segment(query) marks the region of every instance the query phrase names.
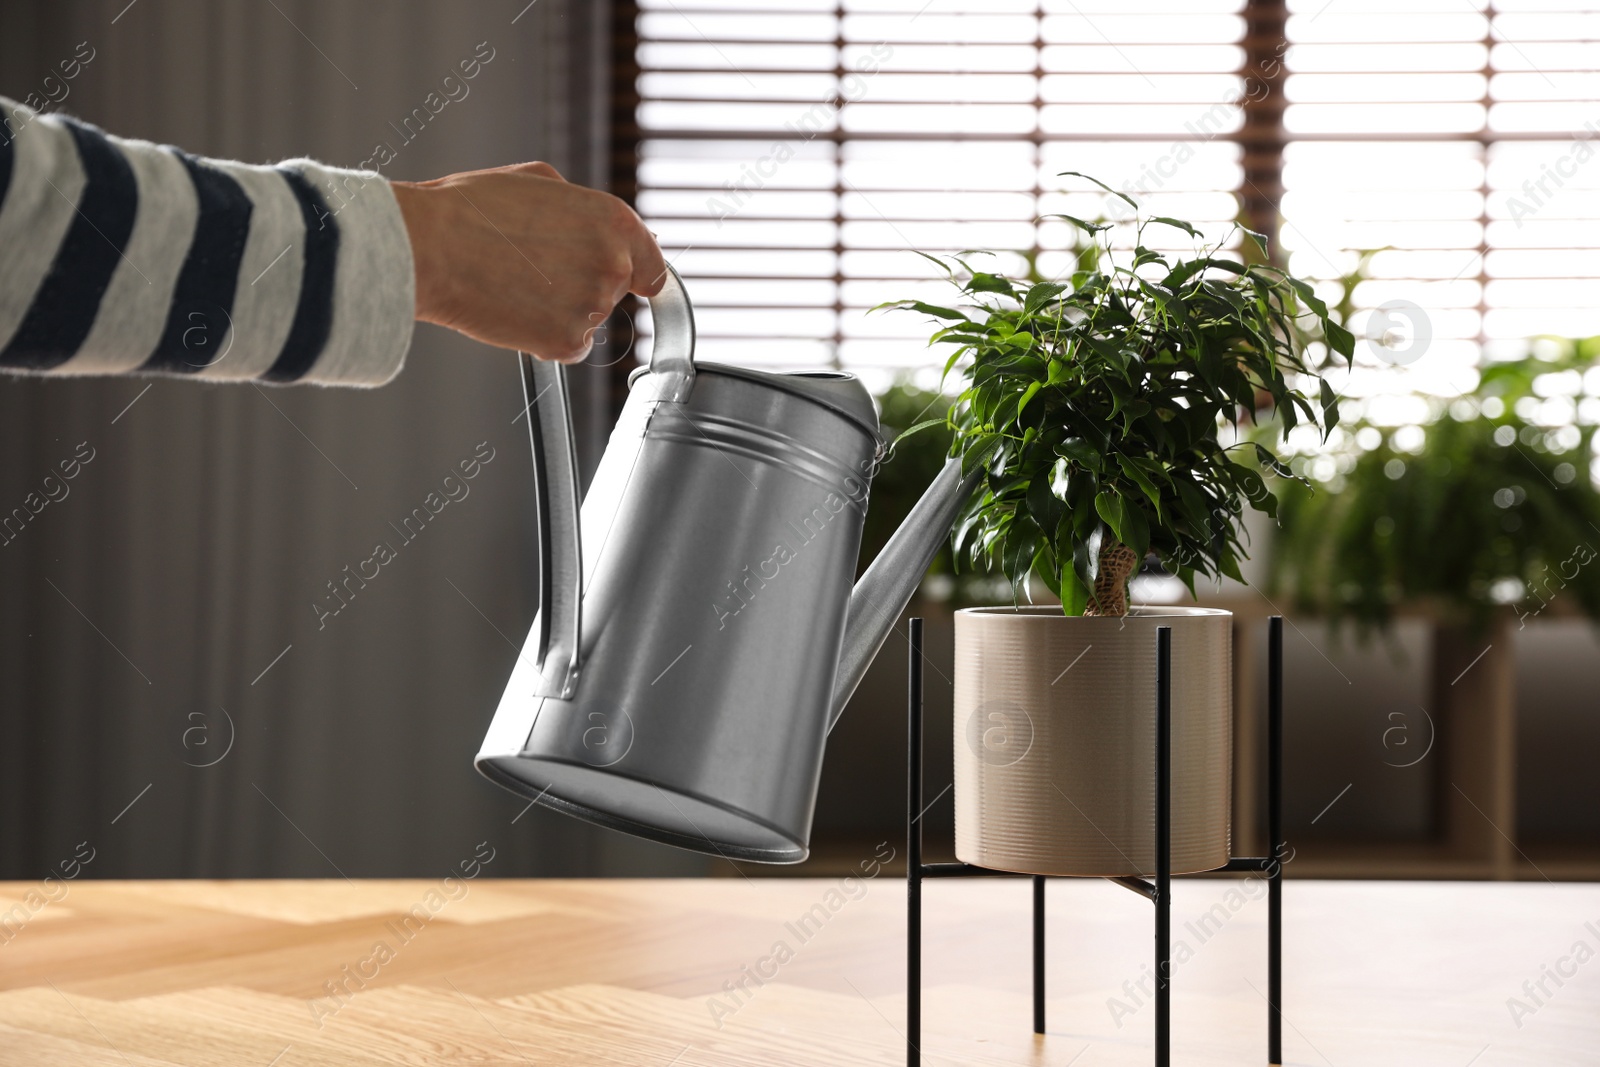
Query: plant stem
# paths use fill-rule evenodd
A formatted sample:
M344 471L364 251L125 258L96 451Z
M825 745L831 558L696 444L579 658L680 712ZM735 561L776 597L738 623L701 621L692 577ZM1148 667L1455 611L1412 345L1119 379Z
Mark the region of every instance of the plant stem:
M1126 616L1128 612L1127 591L1129 580L1140 559L1128 545L1109 539L1102 547L1098 563L1098 575L1084 614L1088 616Z

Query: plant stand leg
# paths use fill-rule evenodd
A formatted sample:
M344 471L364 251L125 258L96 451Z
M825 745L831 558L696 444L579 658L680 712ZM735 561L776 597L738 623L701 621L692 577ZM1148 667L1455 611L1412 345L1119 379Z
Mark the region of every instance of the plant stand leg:
M920 821L922 799L923 741L923 620L919 616L909 620L910 648L908 662L908 776L906 862L907 869L907 977L906 1060L908 1067L920 1067L921 981L921 947L922 833Z
M1156 875L1155 918L1156 977L1155 1002L1155 1062L1158 1067L1170 1067L1170 986L1171 802L1170 746L1171 728L1171 627L1157 627L1156 785L1155 852Z
M1282 800L1283 684L1283 618L1274 615L1269 622L1268 797L1268 872L1269 884L1268 925L1268 1060L1271 1065L1282 1064L1282 867L1286 846L1282 838L1281 804Z
M1033 900L1033 1029L1036 1034L1042 1035L1046 1032L1045 1015L1045 893L1046 877L1035 874L1032 878Z

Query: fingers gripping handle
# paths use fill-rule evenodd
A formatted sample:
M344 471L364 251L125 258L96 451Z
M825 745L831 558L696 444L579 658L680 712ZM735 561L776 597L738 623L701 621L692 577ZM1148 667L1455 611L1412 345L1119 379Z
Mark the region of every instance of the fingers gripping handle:
M534 695L570 699L576 694L581 650L582 553L577 462L565 366L519 353L535 471L540 567L540 601L536 635L539 678ZM655 339L650 366L659 400L686 402L694 384L695 329L692 307L678 274L668 265L665 287L650 301Z
M540 582L537 627L537 659L539 678L534 695L569 699L575 694L579 670L582 568L577 468L565 366L519 352L535 470Z

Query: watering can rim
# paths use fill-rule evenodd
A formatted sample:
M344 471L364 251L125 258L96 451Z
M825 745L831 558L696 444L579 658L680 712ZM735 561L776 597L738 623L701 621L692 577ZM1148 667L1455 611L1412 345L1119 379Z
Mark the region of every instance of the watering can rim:
M694 366L697 373L709 373L745 379L772 387L825 407L849 420L881 444L882 438L877 409L860 378L848 372L823 368L812 370L778 371L695 359ZM627 381L630 390L640 378L651 373L651 366L642 365L629 373Z

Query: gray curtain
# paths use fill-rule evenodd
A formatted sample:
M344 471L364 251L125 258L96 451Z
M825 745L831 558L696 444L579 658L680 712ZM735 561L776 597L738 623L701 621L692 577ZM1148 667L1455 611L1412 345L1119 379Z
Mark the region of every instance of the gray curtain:
M146 379L55 381L0 379L0 512L10 512L83 442L94 456L0 555L0 878L38 878L87 840L96 850L89 877L430 876L444 873L486 839L498 850L488 875L697 872L702 861L534 810L475 775L470 763L531 619L536 583L527 439L514 357L420 325L405 373L380 391L259 388ZM573 181L604 186L608 5L571 0L490 3L144 0L78 4L6 2L0 39L0 92L24 98L87 41L95 56L69 83L61 108L116 132L253 162L303 155L355 166L383 140L398 152L388 176L412 179L530 159L549 160ZM590 469L609 425L606 371L588 367L574 375L581 458ZM494 50L465 97L451 102L408 142L395 129L480 44ZM480 446L493 460L413 541L404 543L394 528ZM381 540L399 546L399 557L320 626L314 604Z

